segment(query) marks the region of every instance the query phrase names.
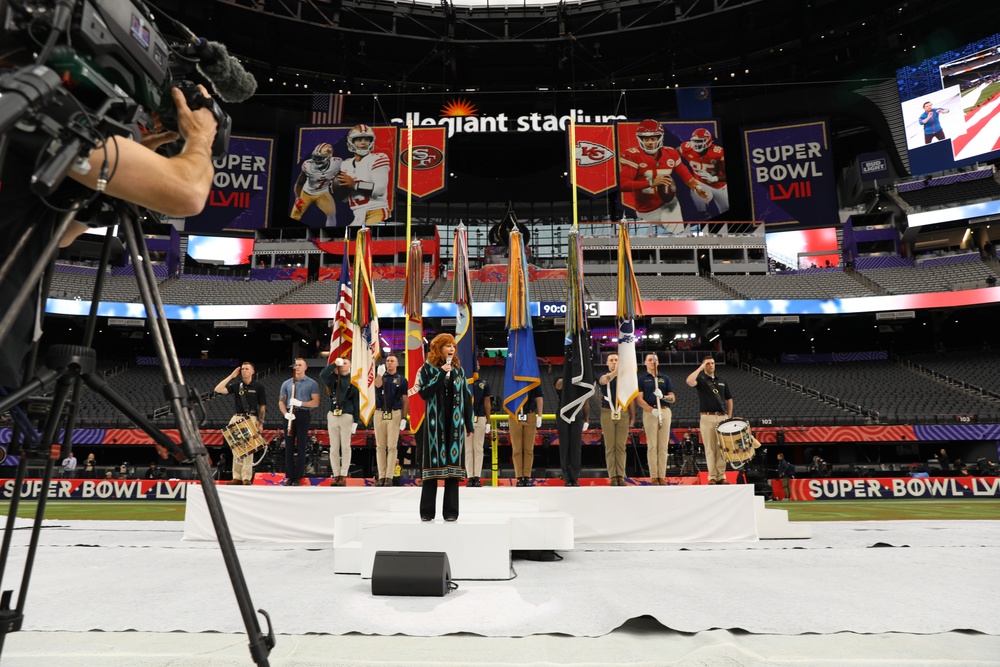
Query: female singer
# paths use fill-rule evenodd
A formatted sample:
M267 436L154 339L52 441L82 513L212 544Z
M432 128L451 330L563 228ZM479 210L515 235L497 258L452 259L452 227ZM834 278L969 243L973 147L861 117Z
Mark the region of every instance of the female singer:
M457 342L451 334L440 334L431 341L428 356L418 375L416 384L420 395L426 402L423 445L422 491L420 505L420 516L423 521L432 521L435 517L435 504L438 480L444 479L443 519L450 522L457 520L459 513L458 487L460 479L465 479L464 448L466 434L472 435L474 427L472 399L465 376L455 355Z

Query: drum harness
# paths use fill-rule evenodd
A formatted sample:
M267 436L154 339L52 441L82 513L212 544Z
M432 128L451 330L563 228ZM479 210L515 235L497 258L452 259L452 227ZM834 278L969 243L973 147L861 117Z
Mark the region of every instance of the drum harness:
M252 460L251 464L254 468L263 460L267 453L269 445L267 439L263 437L263 431L264 425L259 414L260 406L258 405L258 413L256 414L250 411L249 401L245 396L247 389L246 384L241 380L238 393L238 407L242 409L242 414L245 418L256 417L259 421L260 426L259 433L264 443L259 459Z

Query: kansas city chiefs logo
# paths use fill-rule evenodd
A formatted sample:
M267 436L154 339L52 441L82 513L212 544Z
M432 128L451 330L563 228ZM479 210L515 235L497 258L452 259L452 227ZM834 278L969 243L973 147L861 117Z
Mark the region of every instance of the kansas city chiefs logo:
M587 141L578 141L576 144L575 156L578 165L582 167L589 167L598 165L613 159L614 155L612 150L600 144Z
M414 146L412 153L413 167L416 170L423 170L432 169L442 164L444 159L444 154L440 149L432 146ZM408 165L409 151L404 149L401 154L401 158L404 164Z

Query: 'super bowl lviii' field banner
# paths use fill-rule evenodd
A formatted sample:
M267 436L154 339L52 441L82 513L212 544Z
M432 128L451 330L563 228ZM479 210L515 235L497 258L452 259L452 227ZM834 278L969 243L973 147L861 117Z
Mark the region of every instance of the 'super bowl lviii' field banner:
M571 154L576 163L576 178L579 191L590 196L598 196L618 186L617 177L615 130L614 126L609 124L593 125L577 125L575 127L575 145L571 146Z
M834 168L826 121L815 121L788 125L760 127L743 130L753 218L766 223L768 231L831 226L839 224Z
M444 191L447 187L446 149L447 133L446 127L420 127L412 129L413 139L413 150L411 155L409 148L410 129L404 128L400 130L397 188L401 191L407 192L409 179L409 163L412 157L413 169L412 182L413 198L422 199Z
M275 144L273 136L231 136L228 155L213 161L215 169L213 184L206 206L201 214L185 219L184 231L191 232L247 231L269 227L271 182Z
M328 126L313 126L299 127L296 151L296 163L292 171L290 218L313 227L341 227L360 224L363 219L370 225L385 221L391 216L394 204L395 162L398 142L396 126L379 126L358 125L350 127ZM342 173L350 186L343 185Z
M846 478L794 479L788 480L792 500L896 499L907 498L1000 498L1000 477L894 477L890 478ZM770 480L776 499L784 496L782 480Z

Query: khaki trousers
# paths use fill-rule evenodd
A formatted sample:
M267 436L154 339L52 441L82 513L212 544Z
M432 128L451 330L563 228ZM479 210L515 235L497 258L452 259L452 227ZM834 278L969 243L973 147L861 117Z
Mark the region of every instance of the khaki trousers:
M254 453L251 453L246 455L238 457L234 455L234 459L232 469L232 479L240 481L247 481L252 482L254 477L253 466ZM230 419L229 426L246 418L241 414L237 414ZM259 424L256 416L251 415L250 418L259 431Z
M474 433L470 436L466 435L466 459L465 464L467 477L481 477L484 464L484 458L485 428L489 420L489 416L479 416L474 418Z
M621 419L616 421L612 419L612 410L606 407L601 409L601 416L600 420L605 448L606 462L609 477L624 477L626 464L626 450L629 428L629 414L627 409L621 411Z
M400 432L399 427L402 416L401 409L391 411L391 419L384 419L382 411L376 410L374 417L378 479L393 478L397 460L397 447Z
M718 440L717 425L729 418L724 415L700 415L700 430L705 449L709 479L718 482L725 481L726 461Z
M330 442L330 456L331 476L348 477L351 460L351 438L354 419L352 415L346 414L335 416L332 411L328 411L327 417L328 431Z
M661 410L661 419L657 418L655 411L643 411L643 426L645 431L647 443L647 459L650 477L654 479L664 479L666 475L670 429L672 414L671 409L664 406Z
M513 453L513 462L515 477L530 477L533 466L535 437L537 430L535 412L526 414L526 421L519 421L514 417L509 417L509 435Z

